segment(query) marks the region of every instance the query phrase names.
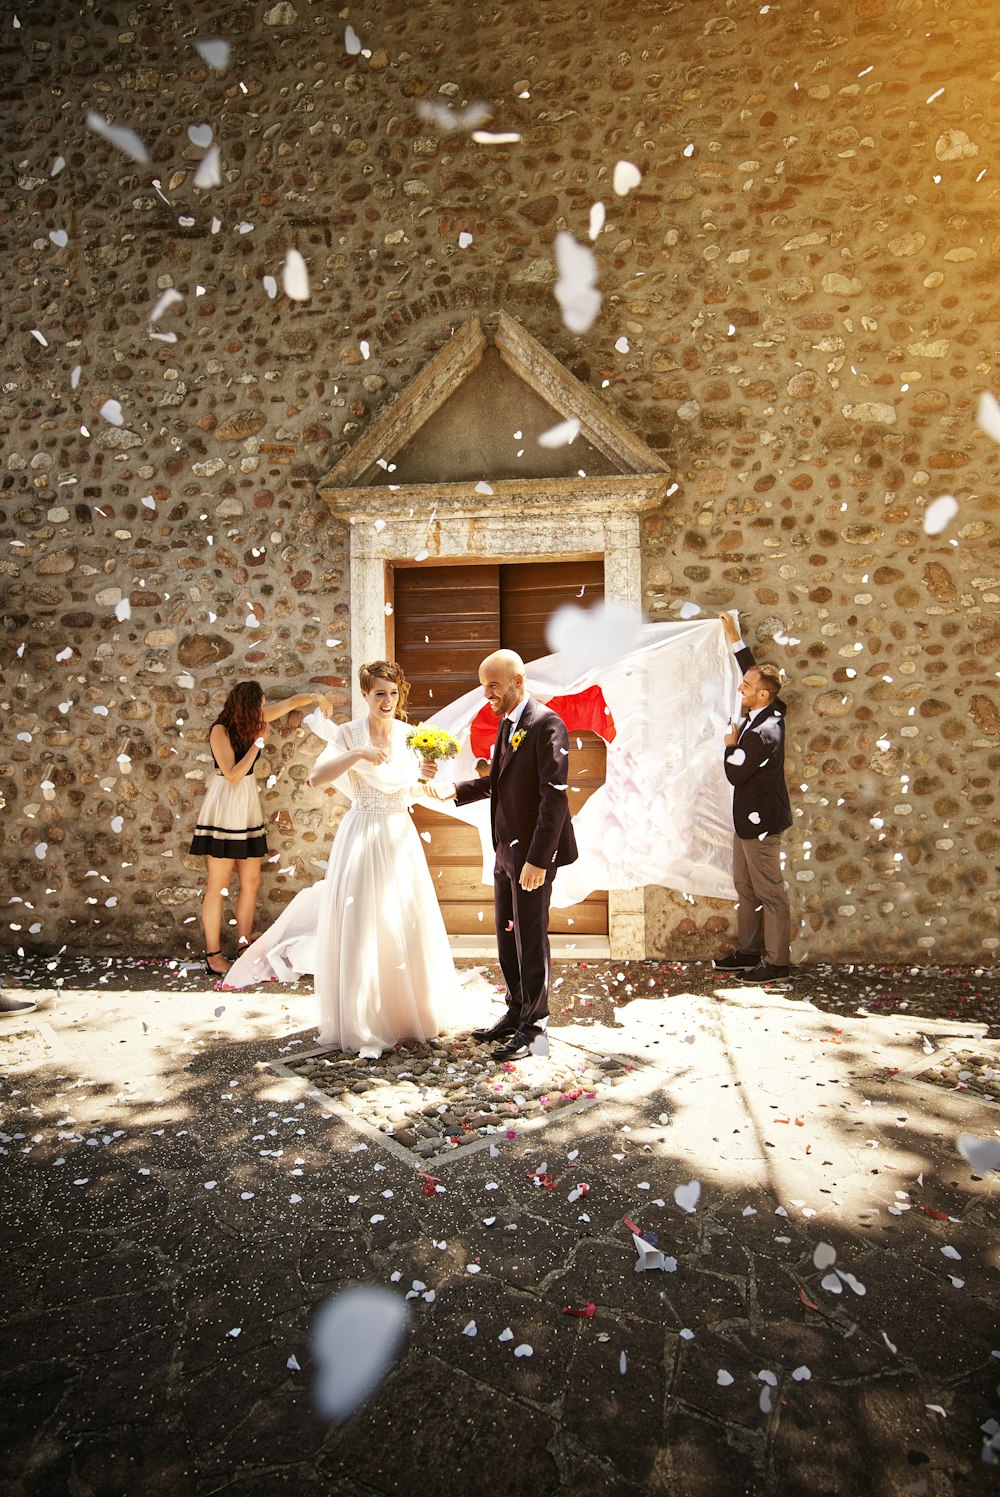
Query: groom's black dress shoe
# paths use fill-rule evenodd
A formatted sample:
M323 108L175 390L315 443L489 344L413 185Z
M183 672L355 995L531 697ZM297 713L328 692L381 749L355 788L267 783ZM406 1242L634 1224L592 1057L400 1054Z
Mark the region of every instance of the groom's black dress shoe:
M491 1027L472 1031L472 1038L478 1042L489 1042L501 1040L515 1035L518 1031L518 1023L505 1017Z
M501 1046L492 1052L492 1059L499 1061L508 1061L527 1058L532 1052L531 1047L537 1036L522 1030L517 1030L506 1045Z

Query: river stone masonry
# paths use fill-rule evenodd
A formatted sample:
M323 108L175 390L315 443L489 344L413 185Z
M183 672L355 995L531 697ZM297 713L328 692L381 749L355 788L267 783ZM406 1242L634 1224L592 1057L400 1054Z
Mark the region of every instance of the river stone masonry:
M739 607L752 647L788 672L789 776L797 820L785 843L800 961L857 957L995 963L998 946L1000 659L999 447L975 422L981 392L998 390L997 8L940 0L869 0L807 8L682 5L380 5L135 3L127 7L27 7L0 30L6 172L0 211L5 328L0 386L0 780L5 946L179 953L198 946L199 865L185 854L208 765L206 729L235 681L257 676L270 694L324 686L348 716L350 595L346 535L315 494L319 481L472 313L508 312L669 463L675 486L644 524L644 600L650 619ZM338 811L305 787L310 740L294 717L268 743L262 788L271 845L259 921L317 876ZM651 890L646 905L651 951L684 959L717 951L734 927L729 906ZM593 243L604 307L589 332L570 333L553 294L557 230L588 244L590 206L600 200L608 216ZM140 162L86 125L88 111L137 134L149 155ZM492 144L447 117L480 99L492 111L484 129L521 138ZM310 300L285 295L282 266L294 246L308 267ZM960 507L942 534L924 532L927 505L950 492ZM223 35L231 46L228 66L211 66L193 44ZM639 168L640 186L619 197L611 183L619 159Z

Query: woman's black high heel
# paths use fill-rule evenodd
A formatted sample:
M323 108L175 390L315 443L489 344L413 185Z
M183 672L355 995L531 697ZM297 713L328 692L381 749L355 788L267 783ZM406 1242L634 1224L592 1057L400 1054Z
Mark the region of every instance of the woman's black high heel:
M205 958L205 967L208 975L220 978L226 975L224 972L219 972L210 966L210 959L217 955L222 955L221 949L210 953L206 953Z

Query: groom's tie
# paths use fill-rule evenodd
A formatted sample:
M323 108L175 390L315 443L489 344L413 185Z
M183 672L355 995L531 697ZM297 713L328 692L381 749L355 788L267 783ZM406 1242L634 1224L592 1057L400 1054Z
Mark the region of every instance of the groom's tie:
M512 723L510 718L506 716L501 720L498 736L498 767L504 763L508 753Z

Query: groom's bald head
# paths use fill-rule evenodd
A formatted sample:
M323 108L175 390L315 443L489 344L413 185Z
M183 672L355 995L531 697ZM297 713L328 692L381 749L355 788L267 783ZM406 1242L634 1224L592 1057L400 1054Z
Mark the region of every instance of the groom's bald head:
M485 658L480 667L479 677L485 696L496 716L500 717L511 711L525 695L525 664L517 653L508 649L498 649Z

